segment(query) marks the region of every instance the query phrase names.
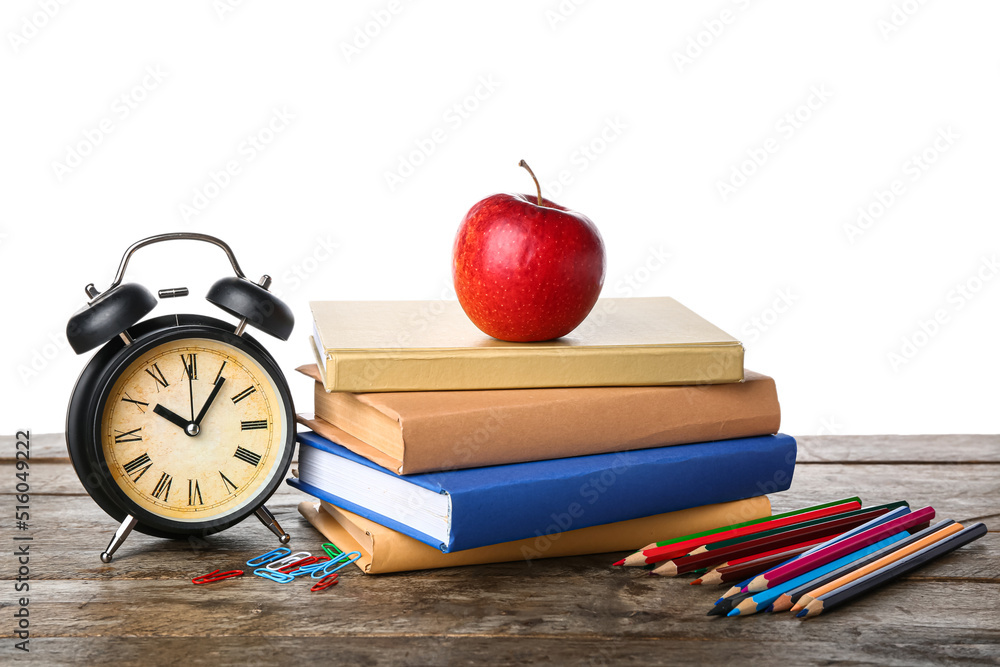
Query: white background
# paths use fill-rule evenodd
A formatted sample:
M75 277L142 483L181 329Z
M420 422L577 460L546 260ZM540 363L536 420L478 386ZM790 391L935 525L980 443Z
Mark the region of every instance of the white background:
M252 278L268 272L299 320L290 342L267 341L292 381L299 409L310 409L312 384L291 371L311 358L307 341L310 299L450 299L450 251L457 224L471 204L495 191L533 191L517 160L525 158L546 183L546 196L592 217L605 237L609 263L604 295L672 295L746 343L748 367L775 376L789 434L998 432L997 343L1000 284L994 264L1000 245L996 199L1000 117L1000 6L993 2L926 3L879 0L828 3L770 2L437 2L289 3L204 1L160 3L7 0L0 15L0 133L0 259L4 304L0 431L60 432L71 387L84 363L64 342L65 321L84 301L83 285L108 286L124 249L138 238L165 231L198 230L227 239ZM193 296L163 303L155 312L215 312L201 297L212 281L230 271L221 252L204 244L176 243L141 251L127 277L155 289L187 285ZM232 177L218 176L232 160L240 171ZM874 213L859 225L859 206Z

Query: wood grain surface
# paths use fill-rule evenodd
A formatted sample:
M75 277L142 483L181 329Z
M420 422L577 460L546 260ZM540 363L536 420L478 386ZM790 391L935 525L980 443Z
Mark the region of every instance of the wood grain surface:
M345 568L337 587L311 594L305 581L282 585L252 576L196 587L189 578L216 569L244 568L246 559L277 546L272 535L253 519L206 540L162 540L133 533L109 566L97 559L116 526L85 493L70 465L60 436L32 436L30 654L13 650L14 558L3 559L3 664L296 664L345 662L357 664L671 664L719 662L811 664L845 661L864 665L997 664L1000 659L1000 619L983 606L1000 599L1000 533L996 532L852 604L816 619L802 621L787 614L725 619L704 616L721 589L687 585L687 578L659 579L638 570L608 567L620 553L376 576ZM1000 526L1000 435L807 437L800 440L799 461L791 490L771 496L775 512L856 494L869 505L905 498L914 506L934 505L940 518L985 521L993 530ZM295 510L303 494L285 486L268 503L298 549L319 552L322 538ZM4 502L4 551L12 542L13 440L0 437L0 497Z

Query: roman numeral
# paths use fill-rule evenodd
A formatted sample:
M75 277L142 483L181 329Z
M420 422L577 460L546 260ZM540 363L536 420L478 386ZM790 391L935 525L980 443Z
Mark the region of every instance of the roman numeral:
M221 365L218 372L213 384L217 384L224 368L225 368L227 362L224 360Z
M228 494L230 492L230 487L232 487L232 492L236 491L238 487L230 480L220 471L218 471L224 483L225 488Z
M255 453L240 446L239 445L234 455L234 456L239 459L254 466L255 467L259 465L261 459L260 455Z
M188 505L191 506L196 504L203 505L203 501L199 486L198 480L193 480L189 479L189 498ZM195 501L197 498L197 504Z
M241 421L241 430L245 431L248 430L268 429L267 419L263 420Z
M138 475L132 478L133 482L137 482L152 465L151 459L149 458L148 453L144 453L136 458L124 464L123 468L130 477L138 470Z
M130 397L126 391L122 399L122 402L126 402L134 404L139 408L141 412L145 412L142 406L148 407L149 403L135 400Z
M197 380L197 355L193 353L187 355L187 359L185 361L185 356L181 355L182 363L184 367L184 371L191 380Z
M164 472L153 491L151 495L155 498L160 499L161 494L163 495L162 502L168 502L170 488L172 480L172 476Z
M257 391L256 390L255 386L251 386L236 395L231 397L232 402L235 404L246 398Z
M155 380L156 384L157 392L159 392L159 386L161 385L165 388L169 386L169 384L164 375L155 362L152 366L152 370L148 368L144 370Z
M142 441L142 436L136 433L141 430L142 426L126 432L115 429L118 433L115 437L115 443L124 443Z

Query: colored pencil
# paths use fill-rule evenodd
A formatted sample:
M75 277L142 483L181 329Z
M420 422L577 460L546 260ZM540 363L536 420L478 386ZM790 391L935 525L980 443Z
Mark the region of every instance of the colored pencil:
M762 591L837 559L841 556L879 541L885 537L905 529L911 529L934 518L935 512L934 507L925 507L847 538L809 552L754 578L745 589L750 592Z
M895 519L909 514L910 510L908 506L897 508L875 518L868 522L832 538L828 541L820 544L808 551L787 562L791 562L809 555L823 548L854 536L871 528L888 522ZM720 599L724 599L741 592L747 588L753 580L753 577L735 585L726 592ZM775 567L780 567L783 563Z
M917 541L894 551L873 562L846 574L841 577L803 595L798 602L800 609L806 607L812 600L885 567L929 546L949 536L962 530L963 526L958 523L953 523L938 531L933 532Z
M772 612L782 612L791 609L801 596L830 582L854 570L877 560L897 549L911 544L936 531L955 523L952 519L947 519L940 522L912 535L902 533L904 539L899 540L860 559L838 568L821 568L807 574L808 580L782 594L775 601L772 608ZM820 572L825 569L825 573Z
M861 504L860 498L856 496L839 500L774 515L732 524L662 541L651 543L633 553L638 553L648 550L702 537L707 537L715 534L762 523L766 523L781 519L845 504L856 503L859 508ZM616 565L624 565L626 558L613 564Z
M785 592L796 586L802 584L820 572L836 570L902 540L907 535L906 531L901 531L873 545L851 553L833 562L802 575L768 590L748 595L735 604L727 614L729 616L744 616L753 614L768 608Z
M796 545L812 540L814 545L824 541L831 536L841 534L852 528L865 523L866 518L863 514L807 526L778 534L764 535L755 539L735 542L721 548L691 554L663 562L653 573L662 576L675 576L708 565L717 565L731 558L752 555L786 546ZM817 540L813 538L825 538Z
M742 601L753 594L748 593L744 593L739 595L728 598L717 603L707 614L711 616L717 615L721 616L725 616Z
M695 555L703 552L725 547L761 537L775 535L832 521L844 521L850 519L857 519L855 525L859 525L895 509L908 506L905 500L893 503L850 511L835 515L814 519L809 521L776 528L758 533L754 533L704 545L692 551L688 555Z
M691 551L705 544L712 543L752 533L761 532L786 525L805 522L826 516L830 516L853 510L859 509L860 504L856 502L850 502L813 511L773 520L769 522L751 525L717 533L709 536L701 536L660 547L644 550L628 556L622 563L627 566L639 566L656 563L686 555Z
M795 545L762 554L757 554L725 563L710 570L703 574L697 579L691 581L689 585L703 585L718 584L733 581L738 581L765 571L785 560L805 552L812 546L826 538L820 537L801 545Z
M904 558L813 600L806 608L799 612L798 616L805 617L816 616L834 607L849 601L893 579L906 574L943 555L982 537L987 531L985 524L979 522L933 544Z

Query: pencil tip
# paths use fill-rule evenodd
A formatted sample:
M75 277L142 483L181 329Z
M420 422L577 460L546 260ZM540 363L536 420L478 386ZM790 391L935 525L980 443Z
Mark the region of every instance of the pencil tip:
M625 559L624 558L620 560L614 563L613 562L613 566L621 566L625 564Z
M706 615L711 616L722 615L722 611L719 607L715 607L709 611Z
M690 582L689 585L699 585L703 582L702 581L701 577Z
M740 615L741 611L737 608L735 608L728 612L727 616L730 617L734 617Z
M802 610L795 615L800 618L804 617L808 614L808 610Z

